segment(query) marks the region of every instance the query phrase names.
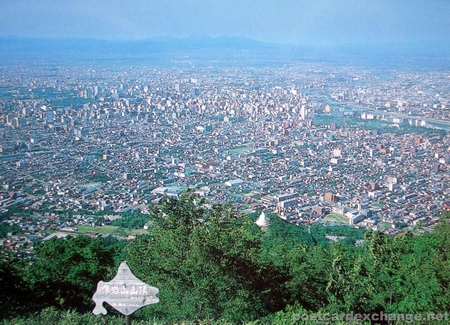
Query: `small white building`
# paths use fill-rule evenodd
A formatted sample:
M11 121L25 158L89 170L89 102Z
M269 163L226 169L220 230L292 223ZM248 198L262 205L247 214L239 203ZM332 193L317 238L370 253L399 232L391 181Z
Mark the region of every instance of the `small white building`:
M225 185L231 187L239 186L240 185L244 183L245 182L241 179L233 179L235 180L230 180L225 182Z
M264 212L261 212L260 216L259 217L256 221L255 224L259 227L265 227L269 226L270 222L267 218Z

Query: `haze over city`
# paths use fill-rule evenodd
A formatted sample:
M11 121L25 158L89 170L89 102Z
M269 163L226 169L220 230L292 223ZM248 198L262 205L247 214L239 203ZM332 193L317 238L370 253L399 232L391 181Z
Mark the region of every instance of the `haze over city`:
M117 40L140 40L157 37L170 37L183 38L193 36L222 37L243 37L271 43L294 44L321 44L326 45L371 43L378 44L398 42L448 42L450 38L450 25L448 21L450 2L443 0L371 0L367 1L349 0L287 0L283 1L265 0L217 0L213 1L203 0L146 1L92 0L68 1L64 0L5 0L0 3L0 37L67 38L87 38Z

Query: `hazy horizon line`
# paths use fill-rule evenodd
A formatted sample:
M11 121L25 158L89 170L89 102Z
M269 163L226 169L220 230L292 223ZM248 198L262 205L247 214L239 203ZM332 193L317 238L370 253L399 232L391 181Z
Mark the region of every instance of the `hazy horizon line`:
M195 34L182 37L166 35L168 36L155 36L144 38L106 38L86 37L64 36L47 36L43 37L29 36L16 36L12 35L6 36L0 36L0 40L23 40L21 41L36 40L63 41L80 40L85 40L102 42L123 43L142 43L152 41L196 41L209 40L218 41L222 40L239 41L245 41L254 43L258 43L262 45L287 46L302 47L302 46L313 47L353 47L376 46L381 46L386 45L391 46L396 44L403 45L436 44L441 44L444 46L450 46L450 40L394 40L374 40L363 42L359 41L331 42L318 41L316 42L274 42L261 40L254 38L242 36L211 36Z

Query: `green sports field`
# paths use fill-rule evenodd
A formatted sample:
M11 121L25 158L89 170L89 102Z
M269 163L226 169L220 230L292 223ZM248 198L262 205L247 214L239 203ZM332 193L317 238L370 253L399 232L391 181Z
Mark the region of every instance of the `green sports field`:
M348 217L347 217L343 215L332 213L330 213L323 218L326 220L331 221L344 223L348 223L349 221Z

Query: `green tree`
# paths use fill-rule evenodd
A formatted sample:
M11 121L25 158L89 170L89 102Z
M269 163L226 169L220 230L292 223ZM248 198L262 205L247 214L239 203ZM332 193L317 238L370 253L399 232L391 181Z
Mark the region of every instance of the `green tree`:
M391 313L418 313L437 312L443 304L443 297L448 295L440 285L438 276L440 271L436 262L439 259L434 235L427 234L414 236L409 232L393 238L378 232L369 231L366 235L367 244L366 249L366 256L369 267L369 277L372 287L376 289L372 295L373 308Z
M123 214L122 218L117 219L112 222L112 225L117 226L131 230L134 229L142 229L145 224L150 221L150 216L145 214L141 214L140 212L128 212Z
M435 246L435 253L429 261L433 264L436 270L436 277L442 290L440 297L441 298L437 305L442 310L450 310L450 212L441 214L439 223L432 233L430 235L431 239L434 240Z
M6 237L8 233L12 233L13 235L17 234L21 232L21 228L18 225L14 224L13 225L9 225L3 222L0 222L0 238L2 238Z
M318 310L327 303L327 297L326 288L328 280L328 275L331 265L331 259L329 253L326 249L317 246L312 248L299 245L291 247L287 253L280 257L288 263L287 267L289 274L289 279L286 283L287 293L289 293L288 301L290 305L300 304L305 308L309 310Z
M37 261L31 265L25 276L31 288L37 295L38 300L42 307L49 306L53 306L64 309L76 309L80 311L85 311L89 310L93 304L91 298L96 288L98 281L105 280L105 276L114 269L114 251L108 249L104 246L101 238L92 238L85 236L79 236L63 239L52 239L46 242L39 244L36 248Z
M373 287L368 278L369 274L368 268L363 256L360 252L352 250L340 243L331 245L330 254L332 261L329 271L328 281L326 289L329 302L326 309L333 313L343 312L347 313L352 312L366 312L372 310L371 302Z
M170 321L196 319L214 319L223 318L233 323L256 318L280 307L282 294L278 290L276 282L269 280L278 276L269 261L261 266L260 231L248 218L235 215L232 205L217 204L211 205L201 199L196 198L193 192L187 191L179 199L165 198L160 209L153 208L151 213L153 224L148 235L142 236L127 246L129 267L144 281L159 288L160 302L151 312Z
M23 279L22 272L27 266L25 262L21 261L10 261L7 263L0 263L0 307L0 320L7 317L20 315L22 313L32 311L34 306L30 302L30 297L33 297L33 293L29 288L27 284Z
M394 256L396 264L396 271L394 274L394 280L392 288L392 308L399 312L406 313L416 313L439 312L439 306L442 306L442 297L447 294L443 292L438 280L437 275L439 271L435 262L438 257L436 247L436 243L433 237L429 235L422 235L414 236L408 233L394 238Z

